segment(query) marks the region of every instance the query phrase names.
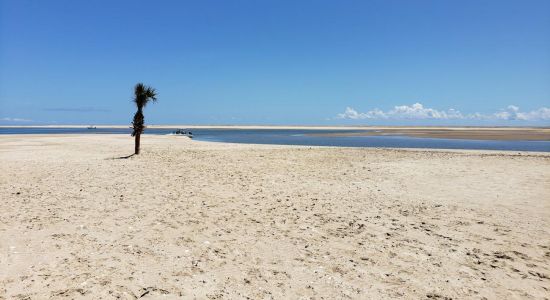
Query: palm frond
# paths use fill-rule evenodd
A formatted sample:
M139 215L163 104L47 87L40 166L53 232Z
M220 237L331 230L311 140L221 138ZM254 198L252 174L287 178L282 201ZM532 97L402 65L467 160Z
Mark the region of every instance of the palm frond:
M158 101L157 100L157 94L156 89L149 87L146 88L145 93L146 97L150 99L154 102Z
M157 102L157 93L155 89L151 87L147 86L146 86L142 83L137 83L134 89L134 97L133 101L135 102L138 109L141 109L146 106L149 101Z

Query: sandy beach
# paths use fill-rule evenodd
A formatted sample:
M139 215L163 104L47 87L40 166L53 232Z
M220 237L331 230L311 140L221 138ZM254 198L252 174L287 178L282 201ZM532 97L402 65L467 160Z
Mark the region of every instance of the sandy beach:
M0 135L0 299L392 299L547 299L550 291L550 153L479 151L407 150L233 144L198 142L183 137L146 135L142 137L142 154L133 157L133 139L126 135Z

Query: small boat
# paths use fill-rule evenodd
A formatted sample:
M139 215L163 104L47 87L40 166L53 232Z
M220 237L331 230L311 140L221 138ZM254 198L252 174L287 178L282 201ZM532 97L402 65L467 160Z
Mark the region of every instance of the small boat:
M88 129L98 129L96 128L98 127L94 126L91 125L86 128Z
M193 138L193 135L191 131L189 131L182 129L178 129L174 131L170 134L173 135L186 136L190 138Z

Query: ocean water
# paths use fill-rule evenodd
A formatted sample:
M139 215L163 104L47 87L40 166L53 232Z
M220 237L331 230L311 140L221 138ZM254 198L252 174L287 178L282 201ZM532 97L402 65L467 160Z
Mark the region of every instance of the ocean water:
M290 130L282 129L189 129L193 132L195 140L219 142L263 144L298 145L321 146L354 147L376 147L454 149L471 149L550 152L550 141L505 141L483 140L425 138L402 136L367 136L343 137L309 136L308 134L314 133L357 132L357 130L310 130L294 129ZM131 128L100 128L96 129L76 128L38 128L16 127L14 128L0 128L0 134L131 134ZM144 134L151 134L162 135L169 134L175 129L146 129Z

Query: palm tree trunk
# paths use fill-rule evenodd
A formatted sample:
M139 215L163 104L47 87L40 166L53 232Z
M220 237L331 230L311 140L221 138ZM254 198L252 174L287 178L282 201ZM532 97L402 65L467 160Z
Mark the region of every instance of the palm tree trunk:
M137 133L135 136L135 153L136 155L139 154L140 150L140 137L141 133Z
M135 137L135 155L139 154L140 150L140 136L143 130L144 117L142 111L142 107L138 106L138 110L134 116L133 123L132 121L133 127L133 134Z

